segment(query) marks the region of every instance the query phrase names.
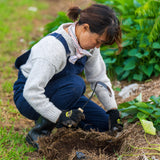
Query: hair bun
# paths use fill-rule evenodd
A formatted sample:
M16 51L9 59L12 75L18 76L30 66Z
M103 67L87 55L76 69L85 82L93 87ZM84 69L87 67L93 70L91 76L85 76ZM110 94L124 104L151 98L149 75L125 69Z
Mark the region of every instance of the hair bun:
M81 12L81 9L79 7L75 6L73 7L71 7L68 11L68 15L67 13L68 16L71 20L76 21L78 19Z

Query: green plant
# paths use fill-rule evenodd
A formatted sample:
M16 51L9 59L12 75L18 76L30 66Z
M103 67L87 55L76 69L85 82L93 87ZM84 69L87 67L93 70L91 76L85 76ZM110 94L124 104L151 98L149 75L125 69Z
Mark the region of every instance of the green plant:
M141 27L145 28L146 26L150 25L151 30L149 30L149 39L150 41L154 41L158 39L159 39L160 35L159 32L160 34L160 1L158 0L148 0L143 6L139 7L136 11L136 13L141 19L138 20L141 26ZM158 47L159 49L160 47L160 46Z
M122 114L121 113L122 118L127 117L128 117L128 122L132 122L136 120L137 119L141 120L139 121L146 120L151 121L156 129L159 131L160 131L160 95L159 97L151 96L150 99L150 101L146 102L138 101L140 100L135 99L132 101L126 102L119 105L118 107Z
M65 12L58 12L58 14L56 18L55 18L53 22L47 24L45 27L44 35L46 35L54 31L63 23L71 22L71 21L68 17Z
M123 1L115 0L95 0L96 2L101 3L108 5L113 8L116 12L121 22L121 26L123 34L123 40L122 44L123 48L122 52L118 55L115 55L116 51L116 46L111 46L112 48L108 50L108 47L102 47L101 51L107 67L108 72L110 77L116 77L120 80L128 79L129 81L134 80L142 81L148 79L152 76L158 76L160 73L160 66L159 62L160 58L160 40L159 36L160 22L160 2L156 0L121 0Z

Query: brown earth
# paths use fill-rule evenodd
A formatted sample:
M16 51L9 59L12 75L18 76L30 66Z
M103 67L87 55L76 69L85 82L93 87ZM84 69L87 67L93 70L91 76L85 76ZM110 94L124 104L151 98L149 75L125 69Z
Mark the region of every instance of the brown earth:
M118 104L128 101L130 101L137 97L141 92L142 96L142 101L146 101L145 102L149 100L149 98L153 95L157 97L160 95L160 77L154 77L151 79L147 80L144 82L139 83L135 82L131 82L133 83L137 83L139 85L138 89L133 92L133 96L132 94L129 98L123 99L122 97L118 96L118 93L120 92L115 91L116 100ZM118 87L122 88L121 89L126 86L130 85L132 83L130 83L123 81L124 82L119 82L121 83L116 86ZM117 83L115 82L113 82L113 86L115 83L115 87Z
M111 136L109 132L102 133L93 131L89 132L86 132L82 130L65 129L65 128L60 129L55 133L53 133L50 137L46 137L39 140L40 144L40 148L37 154L41 156L45 156L47 160L74 160L74 157L76 157L76 151L84 153L87 160L116 160L121 155L123 155L123 160L131 160L135 159L139 160L144 155L148 155L150 154L155 156L160 157L160 153L154 149L150 150L144 149L145 147L155 148L160 146L160 138L157 136L145 135L145 134L142 128L139 124L135 123L125 127L121 133L117 133L116 138L115 136ZM148 144L147 141L151 144L158 144L154 146ZM139 149L135 149L134 147L138 147ZM147 142L144 138L146 136ZM141 150L140 147L144 147Z
M62 128L60 129L54 129L50 137L41 138L39 141L40 145L40 149L38 152L26 153L31 159L42 159L43 155L47 160L75 160L76 151L83 152L85 155L87 160L114 160L118 159L131 160L145 160L145 157L150 158L154 156L160 159L160 149L158 150L154 149L157 147L160 147L160 137L158 136L146 135L143 130L141 126L138 122L134 124L127 124L124 120L124 130L121 132L116 134L116 136L111 136L109 132L102 133L93 131L91 132L86 132L79 129L78 130ZM123 98L118 95L119 91L115 91L115 96L118 104L128 101L132 100L141 93L143 101L148 101L149 97L153 95L157 96L160 95L160 77L155 78L147 82L139 83L140 86L138 90L135 91L133 95L126 99L121 99ZM42 14L51 15L55 17L58 11L67 11L68 8L74 5L78 5L82 7L82 8L86 6L90 3L92 3L91 0L46 0L50 5L49 9L45 10ZM26 119L18 114L11 115L7 115L16 117L20 120L15 123L15 130L21 133L22 128L26 128L28 129L35 124L31 121ZM44 18L43 22L36 20L34 22L35 24L35 31L33 31L33 39L42 34L36 30L36 29L40 24L43 25L47 24L49 21ZM125 81L124 81L117 84L117 82L112 82L114 87L118 87L122 89L125 86L131 84ZM86 95L91 92L87 83L87 91ZM94 96L93 100L101 105L98 100ZM13 125L11 124L2 124L5 125ZM123 159L119 157L122 155ZM155 143L157 145L151 145Z

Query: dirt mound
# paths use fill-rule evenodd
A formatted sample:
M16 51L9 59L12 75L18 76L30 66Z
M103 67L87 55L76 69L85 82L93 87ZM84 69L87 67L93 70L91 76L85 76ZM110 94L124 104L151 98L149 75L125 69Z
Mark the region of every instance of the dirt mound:
M84 153L88 160L90 159L93 160L101 159L103 157L108 157L112 156L113 159L115 152L119 152L124 143L126 138L132 130L124 130L124 131L120 133L119 132L117 137L116 137L109 135L109 132L97 132L95 131L87 132L80 129L76 130L72 129L61 128L56 131L57 132L53 134L49 137L44 137L39 140L40 146L39 153L41 156L45 156L45 158L51 160L51 159L58 160L73 160L75 156L76 151L78 151Z
M141 125L140 126L138 122L134 124L129 124L125 123L124 129L122 132L118 132L115 136L111 136L109 132L97 132L95 131L87 132L80 129L76 130L63 128L59 129L54 129L50 137L44 137L39 140L40 147L37 157L44 157L48 160L81 160L75 157L77 157L76 153L83 153L85 156L85 158L80 158L86 160L123 160L138 160L146 158L157 160L160 158L160 137L156 135L154 136L145 134L143 129ZM32 156L35 157L35 155Z

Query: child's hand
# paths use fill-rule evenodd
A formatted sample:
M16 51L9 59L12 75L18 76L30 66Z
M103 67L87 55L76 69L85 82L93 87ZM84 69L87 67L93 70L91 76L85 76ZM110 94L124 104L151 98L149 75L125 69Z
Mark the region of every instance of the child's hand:
M77 126L79 122L83 119L85 119L85 116L80 110L76 109L72 109L74 110L66 111L62 111L62 112L57 122L58 123L63 125L67 127L73 127L71 126L75 127Z

